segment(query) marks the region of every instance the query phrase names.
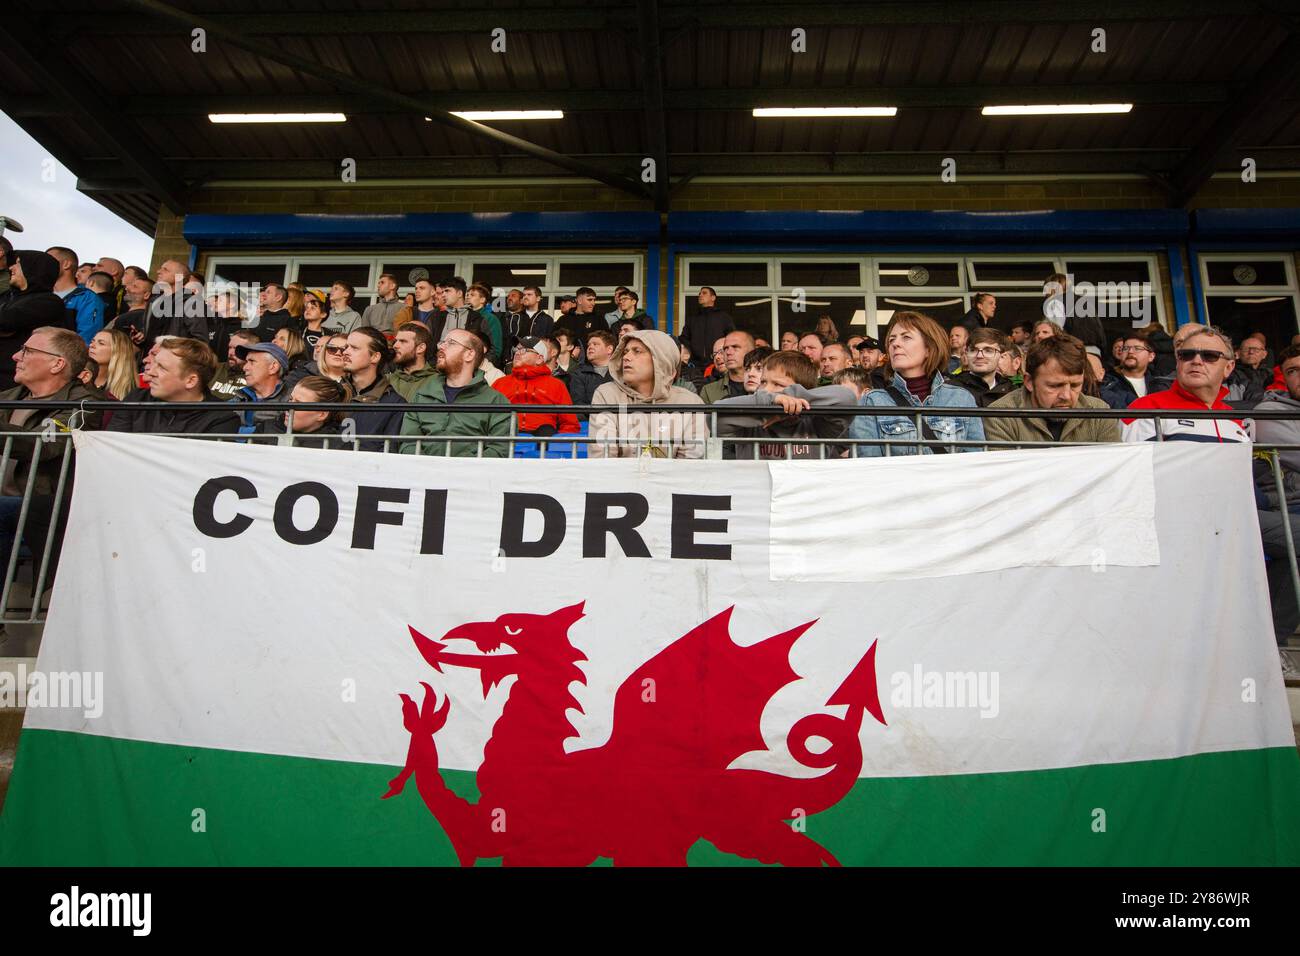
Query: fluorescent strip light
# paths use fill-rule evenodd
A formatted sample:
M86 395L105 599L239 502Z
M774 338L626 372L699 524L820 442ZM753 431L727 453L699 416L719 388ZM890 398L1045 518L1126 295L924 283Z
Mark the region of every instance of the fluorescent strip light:
M459 112L453 111L453 115L469 120L478 121L523 120L564 119L564 113L560 110L503 110L497 111L485 110L483 111L469 111Z
M1102 104L1073 104L984 106L981 115L991 116L1012 115L1047 115L1126 113L1132 111L1133 103L1104 103Z
M512 275L520 276L543 275L547 274L547 269L516 269L512 268L511 271Z
M346 122L347 118L344 113L278 113L218 114L208 114L209 121L215 124L291 123L307 123Z
M751 113L755 117L894 117L898 111L896 107L774 107L772 108L754 108Z

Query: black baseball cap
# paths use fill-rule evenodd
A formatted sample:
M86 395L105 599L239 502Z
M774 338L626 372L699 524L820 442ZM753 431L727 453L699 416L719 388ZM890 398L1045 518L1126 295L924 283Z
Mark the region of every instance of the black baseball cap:
M875 338L869 337L865 337L857 344L856 349L860 351L873 349L880 350L880 344Z

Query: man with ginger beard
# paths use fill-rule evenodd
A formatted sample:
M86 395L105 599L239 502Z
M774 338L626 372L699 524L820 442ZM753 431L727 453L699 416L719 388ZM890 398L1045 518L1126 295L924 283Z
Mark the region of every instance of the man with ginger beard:
M487 343L478 335L466 329L452 328L436 346L436 373L425 380L411 398L412 404L430 405L430 411L406 411L400 433L405 438L400 447L401 453L459 457L478 457L480 443L476 441L446 441L450 437L507 437L511 434L512 417L509 400L487 382L480 367L487 350ZM503 405L502 412L448 413L447 407L454 404ZM481 442L482 457L505 458L510 456L509 442Z

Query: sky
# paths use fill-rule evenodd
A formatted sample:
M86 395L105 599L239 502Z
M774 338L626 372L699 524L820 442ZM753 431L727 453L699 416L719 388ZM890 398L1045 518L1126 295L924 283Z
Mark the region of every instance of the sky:
M8 116L0 113L0 215L18 220L25 227L22 233L4 232L15 248L45 249L57 244L74 250L82 262L94 262L103 256L111 256L127 264L149 268L153 239L90 198L76 191L76 177L49 154Z

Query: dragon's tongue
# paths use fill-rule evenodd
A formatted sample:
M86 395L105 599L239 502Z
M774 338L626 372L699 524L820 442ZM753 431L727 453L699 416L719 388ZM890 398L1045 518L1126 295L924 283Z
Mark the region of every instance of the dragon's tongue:
M499 658L485 658L480 665L480 675L483 692L485 699L492 687L514 672L512 668L512 655Z

